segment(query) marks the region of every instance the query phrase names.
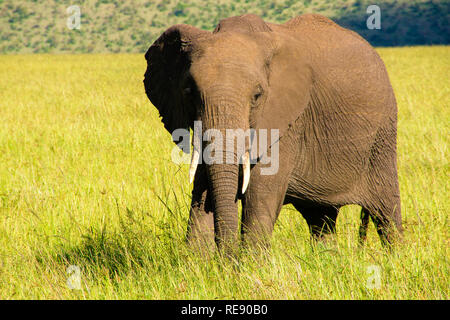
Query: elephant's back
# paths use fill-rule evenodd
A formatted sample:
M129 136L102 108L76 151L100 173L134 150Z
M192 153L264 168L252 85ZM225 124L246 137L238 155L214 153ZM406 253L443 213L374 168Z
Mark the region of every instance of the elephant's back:
M388 115L396 112L396 105L394 95L384 63L376 51L369 43L356 33L340 26L327 18L316 14L306 14L292 19L282 25L270 26L280 32L289 32L293 38L298 40L299 44L308 54L316 83L331 91L330 96L339 97L340 105L334 107L343 108L350 112L370 112L375 114L371 117L375 122L382 121L383 115Z
M337 65L349 67L353 70L357 68L362 69L366 68L373 69L373 72L385 69L383 62L373 47L363 38L355 32L340 26L328 18L317 14L305 14L293 18L283 24L269 24L274 31L284 33L288 33L293 39L298 41L300 46L310 53L311 56L320 59L320 66Z
M299 37L306 37L315 42L320 42L324 41L330 45L339 44L342 46L359 44L371 47L369 43L357 33L346 28L342 27L327 17L317 14L306 14L297 16L289 20L283 24L268 24L273 30L284 32L290 32Z

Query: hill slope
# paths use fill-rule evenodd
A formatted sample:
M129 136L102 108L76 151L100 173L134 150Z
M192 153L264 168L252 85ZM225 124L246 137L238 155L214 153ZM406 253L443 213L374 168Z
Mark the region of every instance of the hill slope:
M74 1L70 0L0 0L0 53L86 52L144 52L163 30L176 23L186 23L211 31L219 20L226 17L248 13L254 13L268 21L281 23L299 14L312 12L322 14L359 33L375 46L387 46L429 44L450 44L449 20L450 4L449 0L439 1L409 0L381 0L377 2L381 10L381 30L368 30L365 22L370 14L365 13L367 8L372 3L368 0L234 0L129 0L125 1L109 0ZM80 29L69 29L66 24L70 14L66 11L68 7L75 4L81 8Z

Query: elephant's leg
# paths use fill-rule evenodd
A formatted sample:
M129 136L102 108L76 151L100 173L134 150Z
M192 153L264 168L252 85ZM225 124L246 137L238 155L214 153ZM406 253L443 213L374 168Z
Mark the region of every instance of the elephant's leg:
M242 200L242 214L241 235L245 246L250 247L267 249L270 244L270 239L277 219L284 203L285 198L290 176L294 167L296 154L293 151L293 137L286 134L279 144L279 153L273 148L269 153L271 161L266 164L259 162L251 169L250 180L247 190Z
M380 128L378 132L374 143L371 149L370 165L366 181L367 193L362 196L363 202L360 204L363 208L363 213L366 212L365 216L369 215L374 223L383 245L392 244L394 240L397 236L401 236L403 230L401 220L400 196L398 183L395 146L396 142L395 126L391 124L390 128ZM362 223L367 223L368 217Z
M281 209L283 202L277 195L264 193L254 193L256 194L250 198L252 199L247 198L243 199L242 206L242 219L241 232L244 245L248 247L257 247L266 248L269 246L270 240L274 227L277 218Z
M337 216L339 211L339 207L322 205L317 205L310 207L306 207L296 203L293 203L294 207L300 212L307 222L310 230L312 240L325 240L327 235L334 234L336 231L336 224Z
M359 230L359 244L363 246L367 236L367 231L370 218L370 214L369 211L363 208L361 210L361 224Z
M214 224L213 209L210 195L208 192L208 184L204 166L199 164L195 177L194 185L192 193L192 199L187 231L187 236L186 236L188 244L196 249L204 250L205 249L214 250L216 247L214 239Z
M365 240L368 221L370 216L375 226L381 241L384 246L391 245L397 238L399 236L401 237L402 230L400 214L400 204L395 204L393 203L389 205L385 202L380 202L379 205L370 205L363 208L362 213L362 223L360 229L360 243L362 244ZM365 219L363 221L363 215Z
M369 194L368 199L361 204L363 208L360 232L360 238L362 230L362 238L359 243L362 243L365 237L364 229L367 229L369 215L375 225L378 234L383 245L393 244L394 241L402 235L401 210L400 197L396 171L385 175L373 177L369 180L372 184L369 184Z
M242 201L242 219L241 232L244 245L248 247L258 248L266 248L270 245L270 240L274 227L277 218L283 205L285 194L287 187L287 183L281 183L274 179L261 177L261 179L250 179L250 185Z

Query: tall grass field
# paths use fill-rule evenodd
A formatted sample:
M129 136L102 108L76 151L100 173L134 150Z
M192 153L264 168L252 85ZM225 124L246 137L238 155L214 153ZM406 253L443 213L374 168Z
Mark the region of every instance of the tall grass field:
M311 245L306 221L290 206L284 206L275 228L270 252L262 257L243 255L235 260L217 256L207 257L191 252L184 242L190 203L191 186L188 181L188 164L177 165L171 161L172 144L170 134L165 131L156 111L145 95L142 81L146 65L143 54L17 55L0 57L0 299L449 299L449 204L450 46L377 48L386 64L398 103L398 159L405 240L390 251L383 248L371 223L365 248L358 247L359 206L343 207L338 218L336 240L323 244Z

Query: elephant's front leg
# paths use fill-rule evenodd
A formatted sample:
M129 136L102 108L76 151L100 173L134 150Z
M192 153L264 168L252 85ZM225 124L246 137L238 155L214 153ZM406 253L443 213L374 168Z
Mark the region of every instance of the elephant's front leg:
M204 165L199 165L196 172L192 194L192 198L186 238L189 245L195 249L211 251L215 250L216 246L214 239L214 221L211 197L208 191L208 184Z
M271 237L275 223L283 204L288 183L288 171L286 167L282 169L277 174L271 175L261 175L261 167L258 163L252 170L249 186L247 191L243 198L242 207L242 221L241 232L244 245L248 247L265 248L269 246Z

